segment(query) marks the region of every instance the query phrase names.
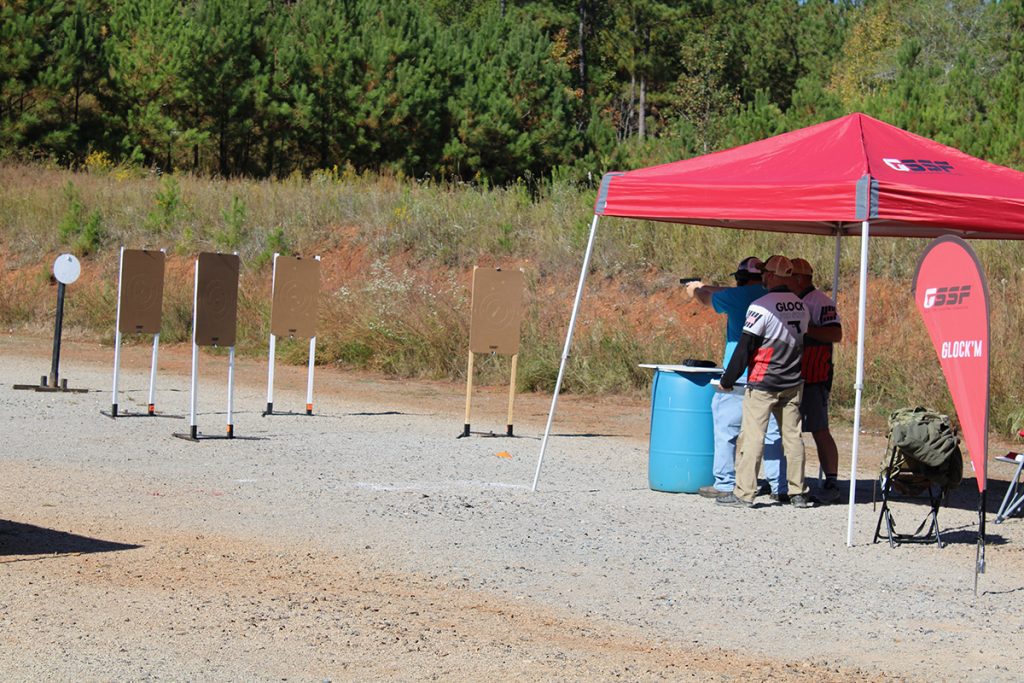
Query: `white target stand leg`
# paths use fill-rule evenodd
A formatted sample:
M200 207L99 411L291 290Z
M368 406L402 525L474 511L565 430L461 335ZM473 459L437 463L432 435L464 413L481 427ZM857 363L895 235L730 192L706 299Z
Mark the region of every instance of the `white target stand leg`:
M114 367L113 374L112 399L110 417L117 418L118 414L118 398L119 378L121 345L122 339L120 330L122 281L124 266L124 247L122 246L119 253L118 299L116 312L115 327Z
M273 414L273 392L276 346L276 337L272 332L269 336L268 367L268 381L266 411L262 414L265 416Z
M506 435L510 437L513 436L513 410L516 386L516 375L518 354L512 354L511 359L510 384L509 389L508 415L507 422L507 430Z
M148 414L151 416L155 415L155 386L158 363L158 354L160 333L158 331L154 336L152 354L150 380L147 408Z
M120 368L120 357L122 338L119 329L115 334L114 364L111 408L110 415L111 418L118 418L118 413L119 374Z
M226 434L228 438L234 438L233 427L233 392L234 376L235 354L235 347L231 346L229 349L228 374L227 416Z
M310 337L309 350L308 373L307 384L306 415L313 415L313 391L316 341L316 336Z
M196 441L198 438L197 419L196 415L197 411L197 398L198 358L199 354L198 347L196 343L196 329L195 312L197 311L198 297L199 263L198 258L196 262L193 311L192 367L191 382L190 411L190 427L189 438Z
M461 438L470 436L470 420L474 362L474 353L469 350L468 358L467 381L467 386L465 408L465 418L463 432L456 438Z
M235 302L221 297L219 303L214 295L226 287L238 287L238 262L236 252L233 259L224 254L208 254L204 252L197 257L193 306L191 399L190 404L190 430L188 434L173 434L179 438L194 441L202 439L235 438L233 420L234 403L235 333L226 323L235 324ZM227 402L226 436L199 436L197 422L197 404L200 343L221 348L228 347ZM204 262L204 257L209 257L209 280L204 282L204 296L200 298L200 264ZM203 310L198 306L203 302ZM201 326L203 334L199 334ZM215 316L221 316L218 321Z
M316 342L315 334L310 338L309 349L308 374L307 383L306 415L313 416L313 392ZM321 261L321 257L317 254L314 258L317 262Z
M196 414L197 412L197 386L198 364L198 347L193 341L192 350L192 364L190 406L190 427L189 438L197 441L198 435Z

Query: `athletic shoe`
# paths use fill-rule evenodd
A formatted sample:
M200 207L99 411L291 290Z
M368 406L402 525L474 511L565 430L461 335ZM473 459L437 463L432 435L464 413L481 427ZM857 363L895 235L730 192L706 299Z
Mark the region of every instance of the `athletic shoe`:
M731 491L723 491L719 490L712 485L700 487L697 492L702 497L715 499L716 498L720 498L729 495Z
M814 503L808 495L804 494L797 494L790 497L790 504L794 507L804 509L813 507Z
M789 502L790 498L788 494L770 493L770 499L773 503L784 504Z
M753 507L753 503L739 498L732 492L720 497L715 500L716 504L729 507L744 508L749 508Z
M834 487L823 486L823 487L819 489L815 497L817 501L823 504L828 504L838 502L841 496L841 494L838 488Z

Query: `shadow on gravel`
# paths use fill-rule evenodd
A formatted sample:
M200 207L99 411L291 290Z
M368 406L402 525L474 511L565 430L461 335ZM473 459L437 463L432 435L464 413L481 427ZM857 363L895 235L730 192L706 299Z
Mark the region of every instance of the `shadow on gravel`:
M135 549L142 546L101 540L22 523L0 519L0 557L32 555L54 555L74 553L87 553L108 552Z
M615 437L619 437L624 435L611 433L552 433L551 436L577 438L594 438Z
M977 525L970 527L965 527L950 529L942 528L941 531L942 540L944 544L955 544L976 545L978 541ZM991 525L986 526L985 544L988 546L996 546L1005 545L1007 542L1006 538L998 534L991 533ZM941 514L940 516L940 528L941 526Z
M346 417L370 417L383 416L406 415L412 415L423 416L427 414L419 413L411 413L395 410L354 412L338 414L324 413L317 413L310 415L304 412L292 411L280 411L276 410L272 413L261 412L261 417L287 416L296 416L310 418L327 418L338 419Z
M411 414L400 411L389 410L391 411L367 412L360 412L346 413L345 416L378 416L401 415L409 415Z

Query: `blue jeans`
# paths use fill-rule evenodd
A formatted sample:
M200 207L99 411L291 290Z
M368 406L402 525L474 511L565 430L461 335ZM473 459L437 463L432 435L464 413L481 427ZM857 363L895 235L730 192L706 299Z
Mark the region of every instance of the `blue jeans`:
M736 446L742 420L743 393L714 393L711 406L714 425L714 448L713 471L715 479L714 486L721 491L732 491L735 486L735 456ZM787 494L788 490L786 471L786 460L784 459L780 430L773 415L769 422L765 440L763 463L765 474L773 493Z

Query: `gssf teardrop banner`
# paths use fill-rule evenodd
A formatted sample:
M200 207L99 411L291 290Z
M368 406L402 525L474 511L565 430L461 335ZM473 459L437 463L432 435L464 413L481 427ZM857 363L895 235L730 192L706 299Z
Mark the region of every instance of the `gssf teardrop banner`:
M989 347L990 335L987 285L977 255L966 242L955 236L944 236L934 240L926 247L919 260L913 286L914 298L938 356L953 401L976 476L979 492L984 492L987 484L987 453L989 386Z

